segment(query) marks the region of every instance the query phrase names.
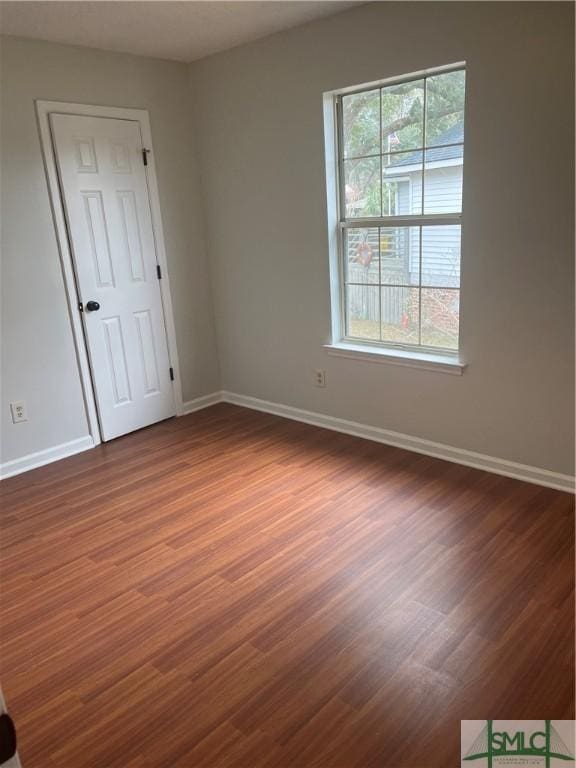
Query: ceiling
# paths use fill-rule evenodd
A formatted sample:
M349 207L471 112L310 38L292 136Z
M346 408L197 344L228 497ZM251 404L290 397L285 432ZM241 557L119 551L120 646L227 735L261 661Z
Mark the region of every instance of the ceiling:
M282 0L217 2L195 2L164 0L113 2L97 0L38 2L34 0L0 2L0 33L6 34L187 62L224 50L321 17L331 15L357 4L356 2L306 1L286 2Z

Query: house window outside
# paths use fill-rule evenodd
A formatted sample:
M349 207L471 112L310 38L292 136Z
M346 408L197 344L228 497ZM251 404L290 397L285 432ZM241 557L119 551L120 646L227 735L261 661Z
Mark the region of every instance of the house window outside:
M459 348L460 254L462 201L465 71L460 67L336 95L336 105L339 200L338 223L341 340L362 344L455 354Z

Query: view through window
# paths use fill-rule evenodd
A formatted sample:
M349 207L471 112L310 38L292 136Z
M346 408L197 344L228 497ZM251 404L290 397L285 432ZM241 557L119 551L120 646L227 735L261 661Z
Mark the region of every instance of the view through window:
M448 71L440 71L413 79L362 89L337 96L338 159L340 198L339 203L341 296L343 337L353 342L436 351L456 352L458 348L460 289L460 253L463 171L465 70L461 68Z

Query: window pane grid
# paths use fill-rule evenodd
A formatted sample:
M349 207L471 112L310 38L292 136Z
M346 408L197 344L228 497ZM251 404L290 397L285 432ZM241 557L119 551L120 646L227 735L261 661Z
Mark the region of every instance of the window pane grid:
M451 70L446 72L356 92L340 97L340 119L339 124L341 168L345 171L341 178L341 191L345 204L341 209L348 219L382 216L391 212L385 209L383 184L387 190L386 199L390 196L389 186L397 180L404 169L412 174L419 165L419 178L415 177L412 188L418 199L404 201L406 207L396 213L425 215L440 212L460 214L461 200L453 198L451 206L442 190L435 190L431 170L447 160L452 160L452 166L461 166L463 155L463 102L464 70ZM380 169L379 179L376 178L378 165Z
M372 344L408 348L456 351L458 344L460 269L461 184L463 153L463 115L464 69L455 69L339 96L338 126L340 183L340 231L342 299L346 337Z
M399 343L412 349L428 347L453 352L457 347L459 316L459 226L429 227L420 225L408 227L366 227L351 228L344 231L345 267L343 274L346 338L352 340L390 344ZM446 254L455 247L455 262L452 268ZM450 269L455 273L449 281ZM438 261L438 253L442 255L442 260Z

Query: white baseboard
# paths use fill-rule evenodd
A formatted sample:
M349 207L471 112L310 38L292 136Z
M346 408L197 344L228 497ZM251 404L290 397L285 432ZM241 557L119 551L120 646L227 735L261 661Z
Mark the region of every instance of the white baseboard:
M215 392L189 401L183 402L181 415L186 415L210 406L222 401L222 392Z
M94 447L94 442L92 436L88 435L69 442L65 443L6 462L0 465L0 478L4 479L59 460L89 449Z
M470 451L377 427L363 424L227 391L213 393L183 403L183 416L221 402L226 402L378 442L520 480L573 493L575 489L575 477ZM92 448L94 444L91 435L10 461L0 465L0 477L4 479Z
M401 433L362 424L326 415L230 392L224 391L220 395L220 400L241 406L269 413L393 446L497 474L556 489L573 493L575 489L575 478L548 470L518 463L454 447Z
M0 464L0 479L5 479L67 457L94 447L94 442L91 436L81 438L37 452ZM220 391L183 403L182 416L209 406L221 401L222 397Z

